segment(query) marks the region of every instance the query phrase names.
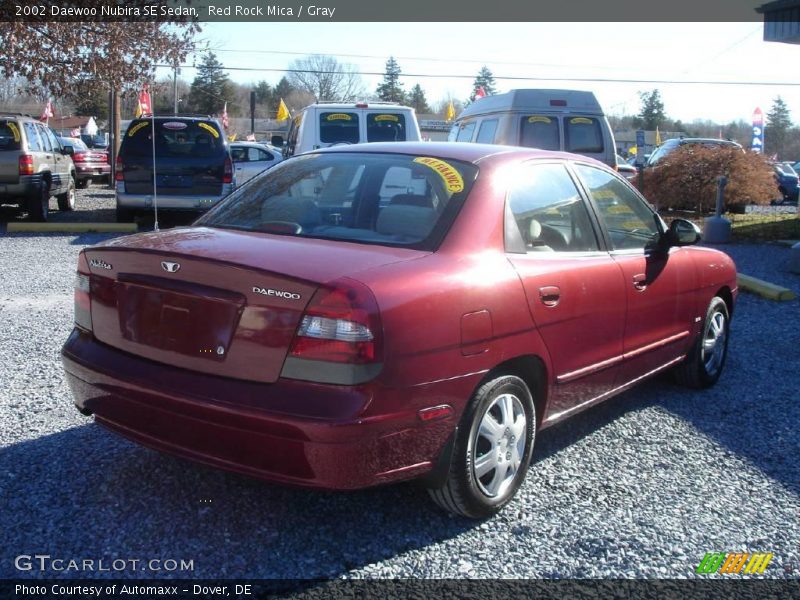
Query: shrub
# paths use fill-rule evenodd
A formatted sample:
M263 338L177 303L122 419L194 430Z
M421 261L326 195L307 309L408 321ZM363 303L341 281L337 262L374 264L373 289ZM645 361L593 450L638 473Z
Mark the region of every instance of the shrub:
M646 169L644 175L644 196L659 209L692 210L702 214L715 209L718 176L725 175L729 178L724 191L725 204L728 210L749 204L767 204L778 194L773 169L762 154L744 152L734 147L709 147L696 144L687 144L679 147L669 154L653 168Z

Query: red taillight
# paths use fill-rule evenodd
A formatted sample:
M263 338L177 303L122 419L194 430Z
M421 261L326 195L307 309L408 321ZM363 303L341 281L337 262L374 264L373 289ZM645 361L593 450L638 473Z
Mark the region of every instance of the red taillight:
M32 155L27 154L23 154L19 156L19 175L34 175L34 168L33 159Z
M115 181L124 181L124 177L123 173L124 169L124 164L119 154L116 158L115 177Z
M75 161L82 162L86 160L87 154L83 152L76 152L78 153L74 153L72 158L74 162Z
M356 109L357 108L368 108L368 103L364 102L359 102L355 104Z
M566 107L567 105L567 101L562 99L551 99L549 102L550 106Z
M233 167L232 162L229 156L225 158L223 177L223 183L228 184L232 183L233 179Z
M85 255L82 251L80 252L74 290L74 302L75 324L80 327L89 331L92 331L91 306L91 278L89 265Z
M306 309L291 347L290 355L299 358L340 363L359 364L378 363L382 361L383 339L378 306L374 297L368 287L351 280L340 280L331 287L320 288L314 295Z

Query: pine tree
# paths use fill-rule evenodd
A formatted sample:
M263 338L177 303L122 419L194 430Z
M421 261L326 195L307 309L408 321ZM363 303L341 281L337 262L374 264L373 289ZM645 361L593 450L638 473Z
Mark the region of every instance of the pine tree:
M424 91L419 84L416 84L411 91L408 98L408 104L415 109L418 114L432 113L432 110L428 104Z
M394 57L387 59L383 82L377 86L376 94L380 100L394 102L405 103L406 99L406 94L399 80L401 69Z
M666 118L664 104L662 100L658 88L648 92L640 92L639 94L642 105L637 121L637 126L647 130L655 130Z
M490 69L484 65L480 70L473 83L472 92L469 98L470 102L474 101L476 93L479 87L482 87L487 96L496 94L496 90L494 77Z
M231 101L232 97L230 82L222 64L216 57L214 53L209 52L204 57L198 69L197 75L192 83L189 98L191 110L204 114L215 114L221 112L225 103L228 102L228 112L232 111Z
M769 156L777 154L779 158L784 158L785 151L788 132L792 126L789 110L785 102L784 102L780 96L776 97L770 110L766 115L767 119L764 138L765 145L764 152Z

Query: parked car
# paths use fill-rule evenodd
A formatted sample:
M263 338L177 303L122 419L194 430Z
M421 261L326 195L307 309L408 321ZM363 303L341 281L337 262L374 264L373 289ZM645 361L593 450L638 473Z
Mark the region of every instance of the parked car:
M76 183L78 188L85 188L92 183L94 179L109 181L111 169L108 152L99 150L93 150L87 147L85 143L80 139L76 138L60 137L59 140L63 147L70 146L73 150L72 158L76 171Z
M626 178L626 179L631 180L635 178L638 174L638 170L635 165L628 162L621 156L618 153L616 156L616 170Z
M654 167L673 151L681 146L690 145L700 145L704 147L711 148L733 147L745 152L740 144L729 140L724 140L713 138L672 138L664 142L654 150L647 160L646 167Z
M76 171L70 156L73 149L62 147L56 135L46 125L35 119L25 115L0 114L0 203L15 205L28 212L29 219L35 221L48 221L50 196L56 195L59 211L74 211L76 199L75 191Z
M390 102L372 102L344 103L318 102L305 107L292 119L284 148L284 157L334 145L394 141L421 141L421 136L415 112L413 108ZM276 145L281 145L282 139L276 135L273 139Z
M214 118L194 116L158 116L131 120L117 156L115 173L116 189L117 221L130 222L138 211L152 209L156 198L160 209L181 210L201 212L209 209L234 190L234 172L227 142L220 125ZM155 147L156 186L154 195L153 176L153 149ZM152 135L153 121L155 125L155 145Z
M458 116L449 133L448 141L461 141L522 146L547 150L560 150L581 154L601 161L613 168L616 164L616 147L612 131L600 104L592 92L560 89L516 89L503 94L486 96L473 102Z
M798 174L793 168L790 163L783 162L773 164L776 182L782 198L772 201L772 205L797 205L798 201Z
M355 145L320 150L290 159L238 190L189 228L115 238L80 252L75 292L75 327L62 350L63 362L77 408L101 425L142 444L211 465L281 483L329 489L351 489L421 477L437 503L451 512L481 519L510 502L528 471L537 432L659 373L673 368L683 383L699 389L716 384L725 364L729 324L737 294L735 265L727 255L710 248L694 248L700 233L694 224L677 218L668 227L626 180L606 165L578 155L476 144L428 142ZM399 171L420 184L414 194L400 189L382 206L378 190Z
M232 142L230 146L230 152L234 165L237 185L241 185L262 172L274 166L283 160L282 150L266 144L253 142Z
M88 148L98 150L107 150L109 145L107 134L97 134L93 135L85 134L81 134L80 139L86 144Z

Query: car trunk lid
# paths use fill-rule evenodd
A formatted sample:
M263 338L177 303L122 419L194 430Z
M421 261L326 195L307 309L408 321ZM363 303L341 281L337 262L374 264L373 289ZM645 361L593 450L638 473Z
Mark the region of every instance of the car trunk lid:
M91 273L91 306L93 333L98 340L116 348L175 367L245 380L272 382L278 378L304 309L320 284L363 270L419 256L419 251L204 228L189 228L156 234L141 234L85 250Z

